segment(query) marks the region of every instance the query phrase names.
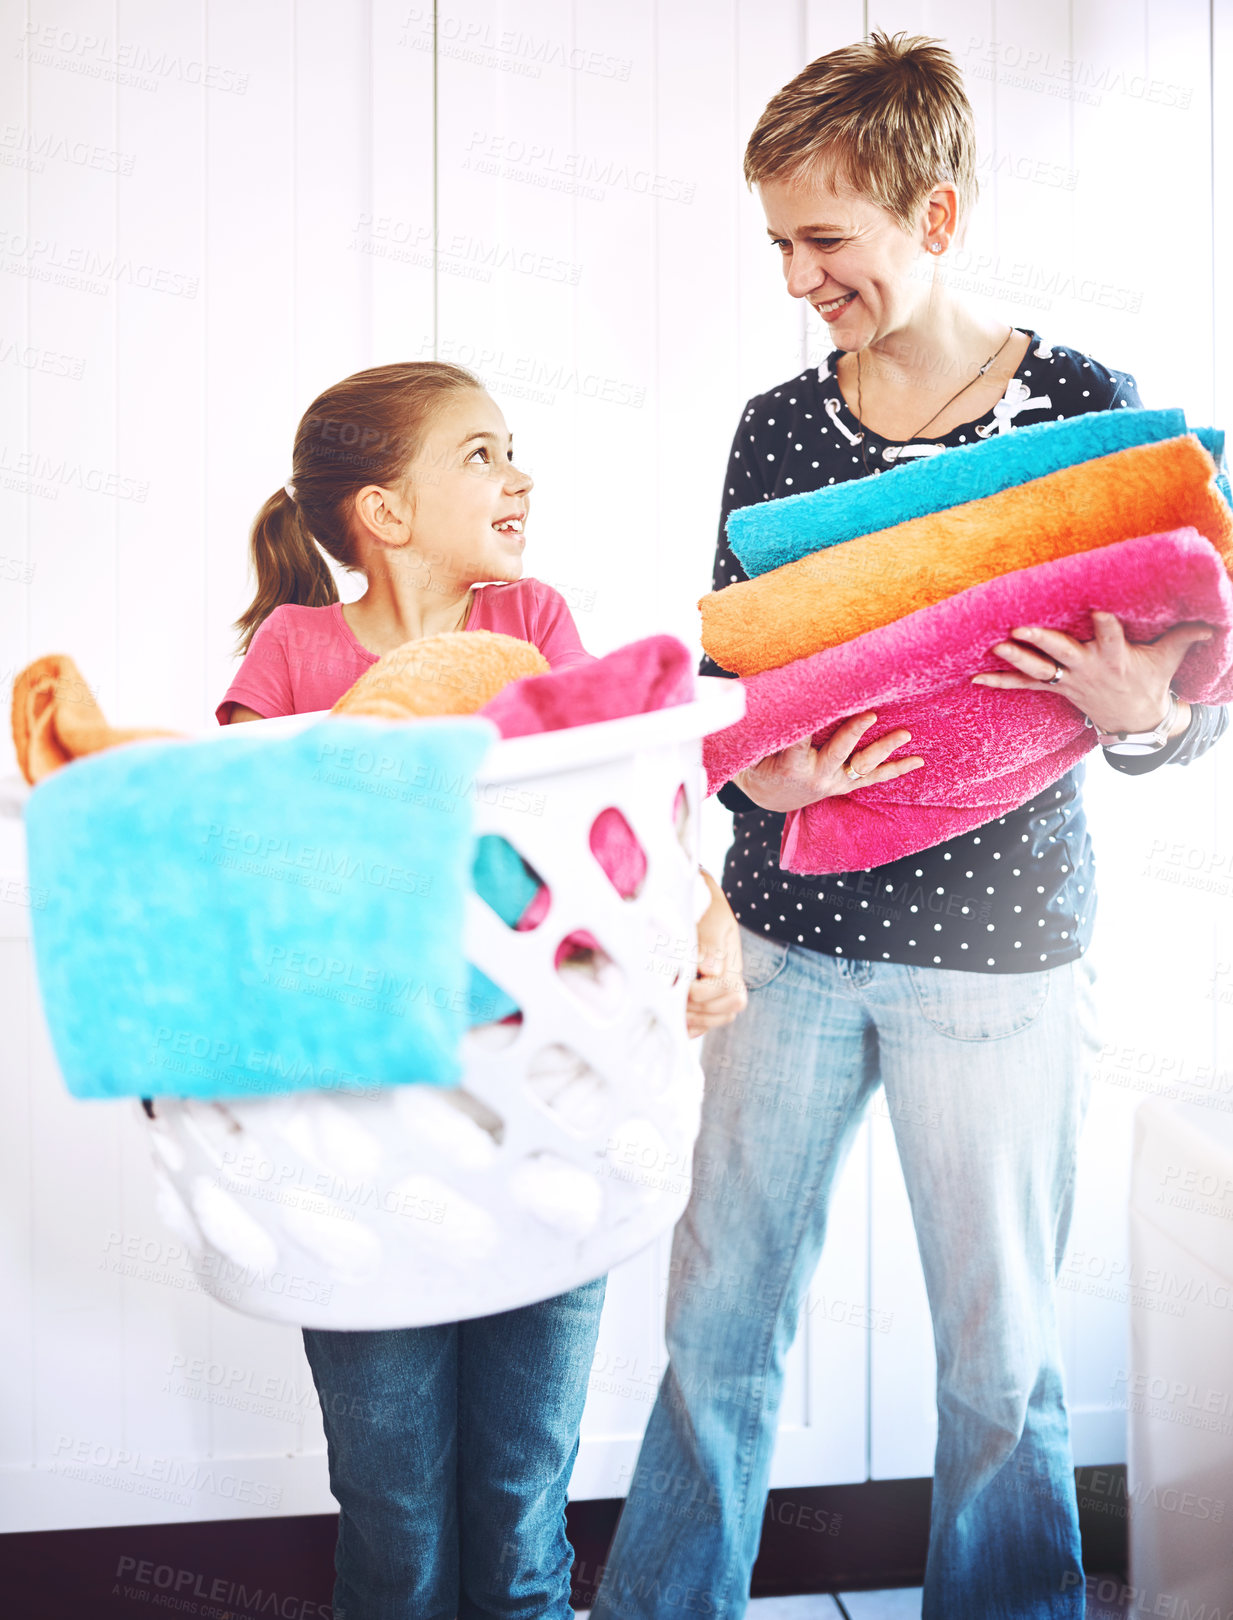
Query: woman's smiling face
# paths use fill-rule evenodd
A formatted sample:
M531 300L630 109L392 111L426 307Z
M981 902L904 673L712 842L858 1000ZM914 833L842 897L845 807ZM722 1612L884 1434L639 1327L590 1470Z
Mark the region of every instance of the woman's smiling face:
M934 193L914 234L906 232L889 212L870 200L844 190L835 191L822 179L768 179L758 185L771 240L781 253L787 289L792 296L808 300L829 328L830 341L841 351L858 351L890 335L908 322L929 292L931 280L922 280L919 273L927 241L950 238L954 219L947 219L946 187Z

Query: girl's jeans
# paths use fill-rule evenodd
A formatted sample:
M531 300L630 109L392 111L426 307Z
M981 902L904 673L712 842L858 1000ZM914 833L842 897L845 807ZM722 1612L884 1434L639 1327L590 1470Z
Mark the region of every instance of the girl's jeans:
M934 1324L939 1424L923 1614L926 1620L1077 1620L1084 1603L1076 1502L1055 1315L1054 1286L1071 1218L1076 1149L1094 1040L1088 966L1082 961L1035 973L988 974L844 960L741 931L750 1004L737 1021L705 1039L706 1090L691 1200L674 1234L666 1331L669 1358L592 1620L691 1620L700 1615L735 1620L745 1609L763 1514L786 1354L823 1244L830 1191L872 1092L882 1082L911 1205Z
M572 1551L566 1537L564 1510L603 1303L604 1277L564 1295L497 1315L433 1327L371 1332L304 1331L305 1346L324 1414L331 1488L341 1508L336 1556L335 1620L568 1620Z

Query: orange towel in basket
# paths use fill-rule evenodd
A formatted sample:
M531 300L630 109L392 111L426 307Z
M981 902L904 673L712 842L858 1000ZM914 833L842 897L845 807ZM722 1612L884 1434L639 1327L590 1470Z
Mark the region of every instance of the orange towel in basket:
M330 713L351 716L365 715L391 719L475 713L513 681L548 673L550 663L532 643L498 632L475 630L441 633L409 641L385 654L338 699Z
M108 724L97 702L73 660L66 655L47 655L32 662L21 671L14 682L11 717L13 736L19 769L32 786L70 760L120 744L139 740L174 737L176 733L150 728L117 729Z
M745 676L780 667L856 637L1003 574L1145 534L1193 526L1214 545L1233 574L1233 516L1212 482L1215 464L1196 438L1189 435L1113 453L981 499L855 538L702 598L702 646L723 669Z

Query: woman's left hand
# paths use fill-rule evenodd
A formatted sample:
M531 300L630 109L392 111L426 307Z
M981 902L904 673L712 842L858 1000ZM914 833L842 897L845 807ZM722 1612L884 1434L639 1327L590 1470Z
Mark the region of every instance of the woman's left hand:
M1168 710L1171 681L1191 644L1211 639L1212 628L1203 624L1180 624L1149 644L1128 642L1119 619L1109 612L1092 611L1094 640L1083 642L1061 631L1038 627L1014 628L1012 638L990 649L1019 673L985 673L973 677L973 683L1008 689L1050 691L1067 698L1102 732L1144 732L1156 727ZM1182 701L1170 735L1179 734L1189 723L1189 705Z
M687 1032L691 1038L730 1023L746 1006L747 994L742 975L742 957L738 924L720 887L710 875L703 870L702 875L711 894L711 903L697 924L697 972L689 990L686 1011Z

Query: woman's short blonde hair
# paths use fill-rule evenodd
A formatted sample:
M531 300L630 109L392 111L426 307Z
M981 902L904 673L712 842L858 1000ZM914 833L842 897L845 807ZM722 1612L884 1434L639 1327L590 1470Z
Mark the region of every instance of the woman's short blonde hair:
M874 32L869 38L816 58L771 99L749 139L743 170L750 186L769 179L823 179L834 188L844 186L885 208L906 231L914 228L926 199L938 183L951 182L956 186L959 221L964 222L977 197L974 118L957 63L939 41L920 36Z

